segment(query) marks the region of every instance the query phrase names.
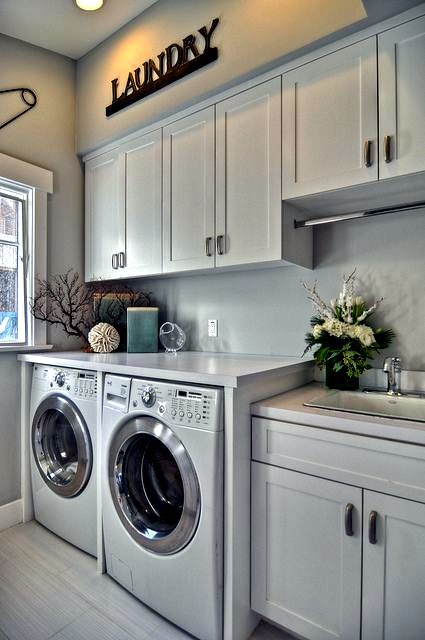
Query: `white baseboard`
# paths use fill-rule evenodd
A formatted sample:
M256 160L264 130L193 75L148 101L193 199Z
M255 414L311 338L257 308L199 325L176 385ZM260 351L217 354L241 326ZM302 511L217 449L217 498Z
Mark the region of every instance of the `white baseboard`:
M6 529L22 522L23 515L22 504L22 500L20 499L13 502L0 506L0 531Z

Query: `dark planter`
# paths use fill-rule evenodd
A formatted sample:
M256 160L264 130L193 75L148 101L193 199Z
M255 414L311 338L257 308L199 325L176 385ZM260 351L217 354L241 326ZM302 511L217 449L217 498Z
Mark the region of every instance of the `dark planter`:
M326 363L325 376L325 382L327 387L331 389L346 390L357 390L359 387L359 378L349 377L346 368L344 367L338 371L334 371L333 366L333 361L331 361Z

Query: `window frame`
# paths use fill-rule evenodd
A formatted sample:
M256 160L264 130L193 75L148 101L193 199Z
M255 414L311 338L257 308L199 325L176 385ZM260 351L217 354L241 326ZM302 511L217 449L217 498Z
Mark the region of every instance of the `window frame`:
M25 352L50 349L52 345L47 345L47 326L45 322L34 319L30 311L29 300L34 297L35 287L35 278L45 279L47 275L47 215L48 195L53 193L54 176L52 171L0 152L0 181L5 188L11 188L31 194L31 215L26 217L28 221L26 237L28 242L27 246L28 254L31 258L28 262L27 279L27 315L28 329L26 343L0 343L0 352Z
M23 185L0 177L0 196L20 203L18 214L16 241L0 240L0 244L17 248L17 260L18 264L17 285L17 299L18 335L17 340L0 340L0 349L10 349L34 345L34 321L30 308L30 300L34 294L34 199L34 188Z

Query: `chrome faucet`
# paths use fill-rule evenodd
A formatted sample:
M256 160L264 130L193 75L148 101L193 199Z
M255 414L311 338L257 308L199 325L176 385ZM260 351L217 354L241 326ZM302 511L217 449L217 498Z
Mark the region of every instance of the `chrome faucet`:
M387 374L388 378L387 387L387 393L393 395L401 395L401 361L399 357L388 357L384 360L383 367L383 371Z

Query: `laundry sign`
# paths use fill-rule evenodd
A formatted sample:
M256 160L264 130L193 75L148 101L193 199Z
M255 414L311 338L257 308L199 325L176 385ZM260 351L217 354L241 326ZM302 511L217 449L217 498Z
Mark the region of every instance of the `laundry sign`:
M157 55L155 59L149 59L133 71L129 72L125 86L121 91L118 78L112 79L112 103L106 107L106 116L110 116L117 112L214 61L218 58L218 48L211 46L211 38L219 22L219 18L215 18L210 27L204 26L195 34L188 35L179 43L172 43Z

